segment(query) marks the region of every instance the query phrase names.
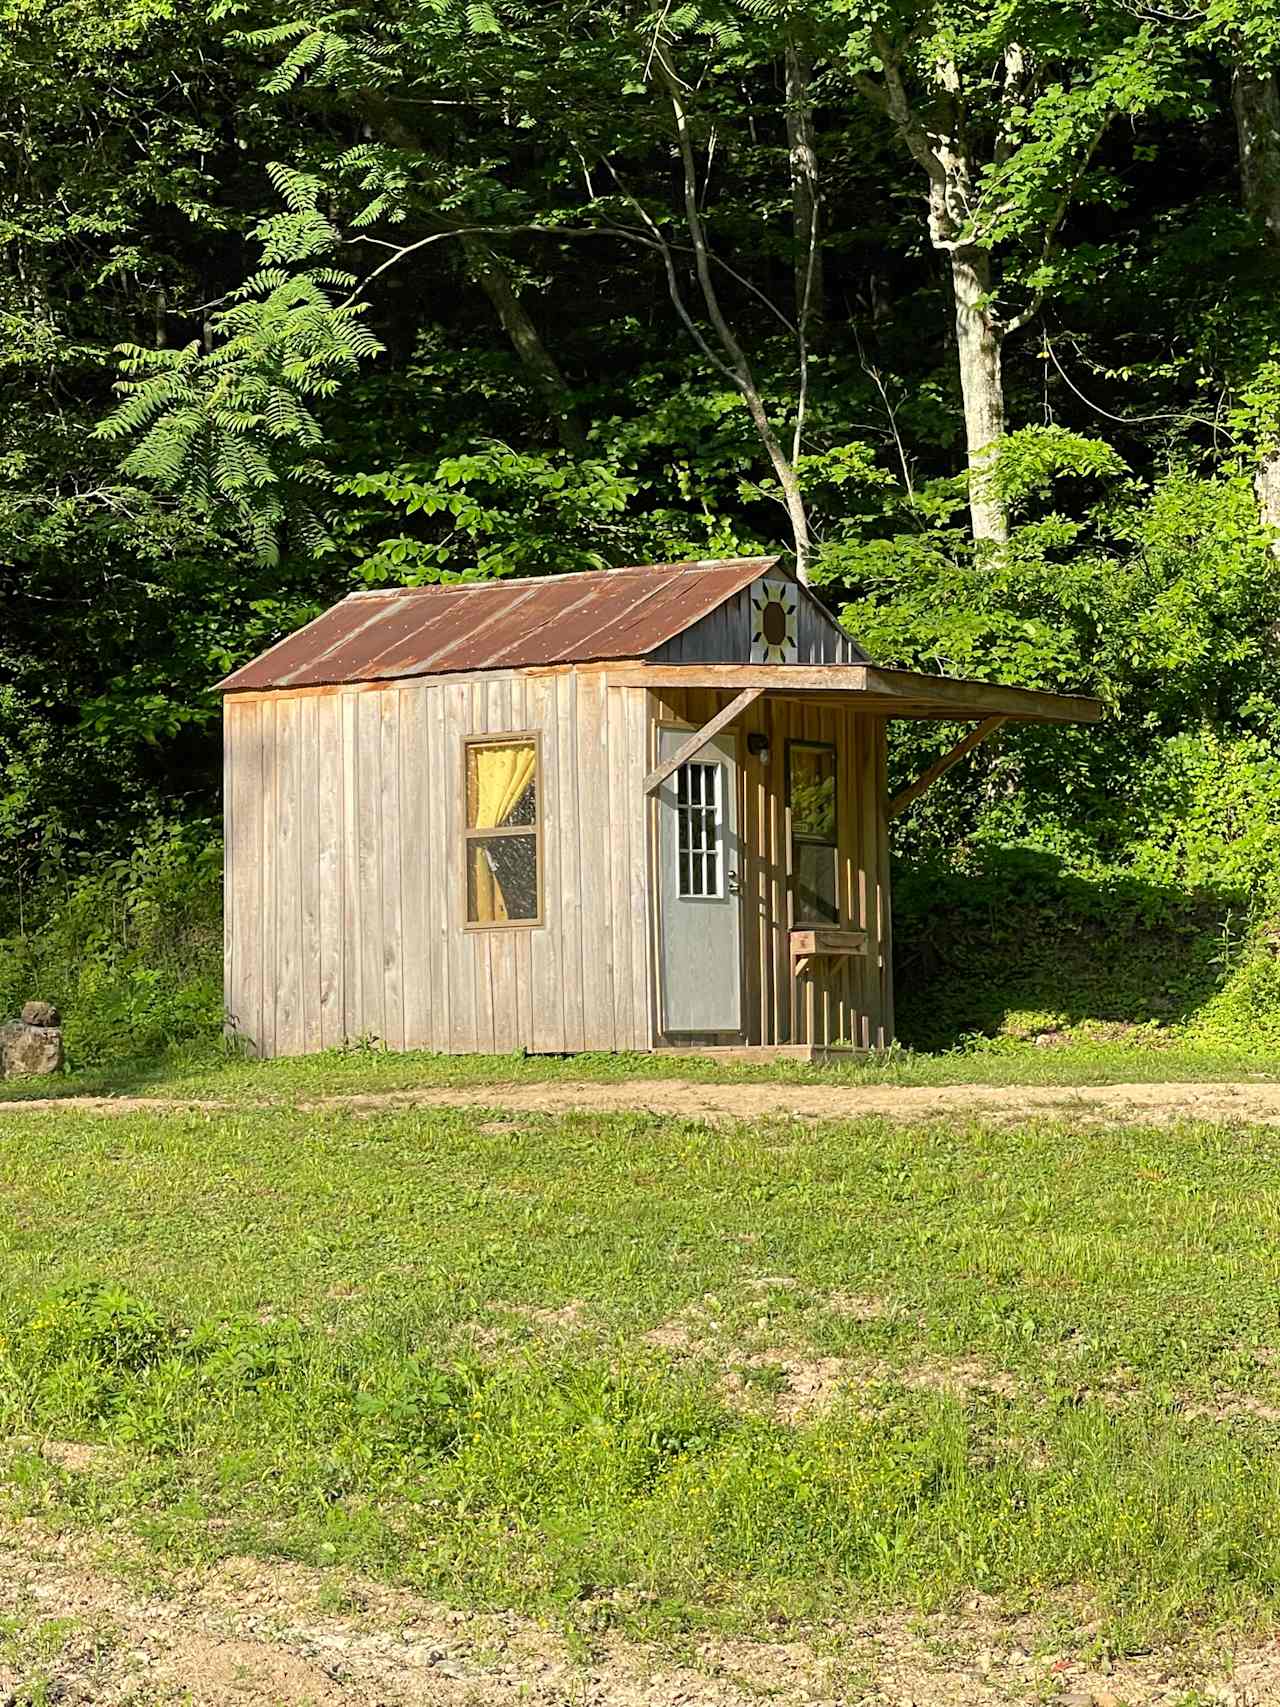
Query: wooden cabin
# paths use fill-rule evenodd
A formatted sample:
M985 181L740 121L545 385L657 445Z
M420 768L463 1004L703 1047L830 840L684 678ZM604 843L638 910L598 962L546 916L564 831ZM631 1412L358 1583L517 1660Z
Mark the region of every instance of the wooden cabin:
M229 1026L259 1056L300 1054L372 1037L397 1050L572 1052L727 1046L813 1051L887 1046L893 1035L888 829L893 813L1003 720L1090 721L1095 701L875 667L813 597L771 559L747 559L356 593L219 684L225 697L226 999ZM974 723L974 731L895 802L886 787L886 720L904 717Z

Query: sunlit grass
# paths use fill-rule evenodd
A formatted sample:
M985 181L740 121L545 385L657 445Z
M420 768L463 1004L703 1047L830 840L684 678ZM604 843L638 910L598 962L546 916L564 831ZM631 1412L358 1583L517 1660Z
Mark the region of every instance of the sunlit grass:
M666 1630L709 1623L757 1630L846 1603L936 1605L974 1589L1022 1600L1084 1594L1131 1640L1189 1619L1269 1618L1280 1560L1280 1134L1204 1126L1146 1129L768 1123L724 1127L630 1116L510 1119L479 1112L310 1112L275 1109L97 1118L72 1113L0 1119L0 1429L5 1494L14 1511L130 1532L180 1559L250 1549L384 1573L453 1599L524 1606ZM44 1436L103 1446L88 1468L61 1469L39 1456Z
M120 1095L284 1102L298 1097L512 1083L621 1082L676 1078L708 1083L750 1083L935 1086L954 1084L1023 1085L1079 1085L1133 1082L1192 1082L1277 1077L1280 1063L1274 1052L1173 1042L1092 1042L1080 1038L1050 1049L1007 1039L974 1041L967 1046L933 1054L897 1049L818 1064L787 1059L755 1062L694 1054L459 1055L388 1051L374 1045L327 1051L311 1056L258 1061L210 1045L133 1062L123 1060L110 1068L41 1079L0 1081L0 1102L77 1095Z

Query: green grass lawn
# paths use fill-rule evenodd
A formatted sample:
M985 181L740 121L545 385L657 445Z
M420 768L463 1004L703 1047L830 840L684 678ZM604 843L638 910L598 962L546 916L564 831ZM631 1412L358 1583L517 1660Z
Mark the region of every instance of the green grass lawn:
M1060 1046L1045 1048L1014 1039L978 1040L968 1046L931 1054L899 1049L825 1065L785 1061L753 1063L683 1054L475 1055L450 1056L355 1047L304 1057L257 1061L208 1047L51 1078L0 1080L0 1103L53 1096L120 1095L288 1102L298 1097L463 1085L677 1078L706 1082L770 1082L812 1084L993 1085L1071 1085L1273 1078L1280 1074L1280 1059L1274 1051L1153 1040L1140 1035L1136 1041L1104 1042L1075 1038Z
M493 1112L310 1113L279 1109L104 1117L74 1112L0 1117L0 1481L10 1512L136 1538L170 1561L252 1550L384 1574L448 1599L549 1610L579 1628L776 1630L858 1605L940 1605L974 1590L1053 1610L1098 1606L1118 1643L1185 1625L1270 1621L1280 1592L1280 1133L1190 1125L1139 1129L766 1123L719 1127L638 1117L505 1117ZM67 1468L39 1450L48 1441L98 1444Z

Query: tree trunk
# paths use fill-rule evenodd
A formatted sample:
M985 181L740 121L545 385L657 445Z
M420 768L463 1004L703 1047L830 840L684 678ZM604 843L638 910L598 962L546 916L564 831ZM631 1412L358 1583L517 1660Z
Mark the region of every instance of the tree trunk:
M1232 105L1237 129L1241 198L1247 213L1261 225L1272 248L1280 248L1280 79L1274 71L1261 71L1239 63L1232 74ZM1262 525L1277 532L1270 551L1280 559L1280 453L1272 451L1261 456L1253 479Z
M1280 245L1280 79L1274 71L1259 71L1244 65L1237 65L1232 79L1232 104L1237 130L1242 201L1247 212L1262 224L1271 242Z
M568 384L520 300L502 262L480 237L468 234L460 238L470 272L491 303L532 384L540 394L555 422L562 446L575 455L585 451L585 434L575 412Z
M876 32L874 40L883 65L883 82L859 75L856 83L864 96L888 115L912 158L921 166L928 178L928 232L934 248L948 258L953 288L958 361L965 421L971 528L976 545L1001 546L1008 540L1008 513L992 473L1006 427L1002 372L1002 330L992 309L992 258L989 250L960 240L969 218L976 175L967 140L962 82L955 63L944 59L934 66L935 85L926 122L913 105L904 80L900 60L887 36ZM1020 71L1020 52L1009 69Z
M1006 427L1003 387L1001 337L990 308L991 264L989 252L975 248L957 248L951 251L958 358L965 419L971 522L975 543L1005 544L1009 533L1007 510L994 482L993 467Z
M786 76L786 120L792 187L795 297L797 318L810 343L820 334L825 315L825 287L819 224L819 189L818 160L810 91L812 64L808 50L794 34L788 34L785 50Z
M1264 526L1278 531L1270 547L1272 557L1280 558L1280 452L1272 451L1266 453L1260 458L1254 478L1254 487L1258 502L1260 518Z

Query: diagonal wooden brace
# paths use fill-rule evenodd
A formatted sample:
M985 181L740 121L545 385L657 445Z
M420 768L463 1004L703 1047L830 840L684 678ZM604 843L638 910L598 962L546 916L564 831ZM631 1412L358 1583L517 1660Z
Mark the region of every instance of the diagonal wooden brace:
M742 691L707 723L688 738L673 755L647 774L643 784L643 791L646 796L654 793L664 781L752 703L762 695L764 688L752 687Z
M888 801L886 812L887 818L891 821L895 819L911 805L948 770L1008 721L1005 716L993 716L982 721L951 749L932 764L913 782Z

